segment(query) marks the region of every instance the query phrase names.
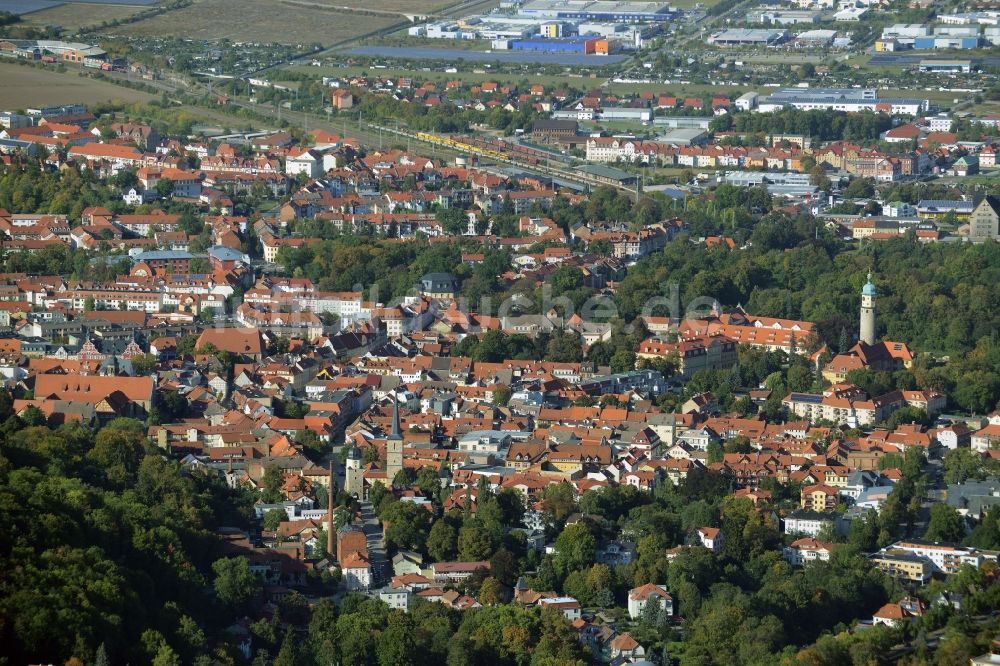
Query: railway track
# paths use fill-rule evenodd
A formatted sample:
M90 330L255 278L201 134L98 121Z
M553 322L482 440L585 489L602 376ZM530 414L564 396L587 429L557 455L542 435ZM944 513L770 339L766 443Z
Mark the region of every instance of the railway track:
M506 164L527 171L589 186L602 186L609 185L629 194L636 193L633 189L611 183L568 168L559 168L552 165L550 158L546 163L540 160L530 161L525 157L519 157L499 148L493 149L479 145L465 138L459 139L426 132L410 132L405 130L372 124L367 126L377 131L386 132L424 143L453 150L460 154L474 155L488 159L501 164Z

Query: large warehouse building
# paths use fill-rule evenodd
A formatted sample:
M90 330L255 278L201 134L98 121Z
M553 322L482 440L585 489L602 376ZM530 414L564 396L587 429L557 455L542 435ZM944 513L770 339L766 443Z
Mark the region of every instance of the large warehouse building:
M601 0L535 0L522 6L518 11L519 15L542 18L563 19L577 19L628 22L646 22L665 21L670 18L671 12L669 3L653 2L620 2Z
M881 98L876 89L832 88L783 88L773 93L759 102L760 112L776 111L786 107L793 107L804 110L829 109L848 112L871 111L877 112L882 111L893 114L916 115L928 110L929 102L925 99Z
M771 46L782 43L788 39L788 30L754 29L729 29L712 34L707 41L710 45L723 46Z

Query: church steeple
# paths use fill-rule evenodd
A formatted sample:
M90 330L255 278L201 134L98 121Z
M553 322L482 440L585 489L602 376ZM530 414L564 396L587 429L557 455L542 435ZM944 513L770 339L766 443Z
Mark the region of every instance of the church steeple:
M871 271L869 271L867 281L862 289L861 298L860 321L860 332L859 339L867 345L874 345L876 340L875 301L877 290L873 280L873 276Z
M394 390L393 395L393 412L391 433L386 440L386 479L391 484L396 475L403 469L403 437L400 426L398 397Z
M393 393L393 411L391 433L388 439L402 439L402 435L400 425L398 401L398 397Z

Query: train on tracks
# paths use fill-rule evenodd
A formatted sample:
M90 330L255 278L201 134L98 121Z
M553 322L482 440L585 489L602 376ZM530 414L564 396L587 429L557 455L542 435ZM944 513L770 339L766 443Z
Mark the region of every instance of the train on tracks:
M510 142L500 139L488 139L460 136L447 136L418 131L415 135L418 139L462 152L504 162L513 162L537 166L545 162L554 160L565 161L562 156L514 142Z

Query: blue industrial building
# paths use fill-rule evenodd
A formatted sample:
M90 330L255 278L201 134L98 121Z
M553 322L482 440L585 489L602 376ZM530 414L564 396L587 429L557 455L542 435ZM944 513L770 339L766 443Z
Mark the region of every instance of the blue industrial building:
M510 50L524 50L569 53L593 53L596 40L583 38L553 39L537 38L539 39L528 39L510 40L509 45Z
M925 36L923 37L916 37L913 44L915 49L974 49L979 47L980 41L978 37L943 37Z

